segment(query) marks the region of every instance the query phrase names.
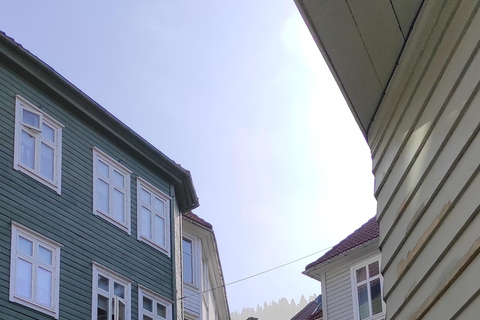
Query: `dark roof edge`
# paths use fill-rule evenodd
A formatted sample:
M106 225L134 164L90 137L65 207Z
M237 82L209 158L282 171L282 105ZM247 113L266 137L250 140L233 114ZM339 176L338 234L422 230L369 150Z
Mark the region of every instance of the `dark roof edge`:
M212 232L213 232L213 225L205 220L201 218L197 215L191 211L190 211L183 213L183 217L187 219L193 223L198 225Z
M34 84L49 92L55 98L65 104L64 106L73 112L96 123L109 138L118 142L125 148L146 160L150 165L157 169L175 186L176 194L180 209L182 213L200 206L190 173L181 167L100 105L48 65L4 33L0 31L0 45L4 49L0 51L0 59L5 60L8 66L18 70L23 75L30 78Z
M305 272L307 272L313 268L318 268L323 265L328 263L334 259L345 255L355 249L360 247L364 247L373 241L379 238L378 225L376 221L376 217L373 217L370 219L345 238L332 247L332 248L319 258L312 262L308 264L305 268ZM355 241L354 237L362 234L363 233L370 233L376 236L366 236L366 240L362 241ZM354 245L348 246L344 249L338 250L349 240L354 241ZM373 226L375 230L371 230Z

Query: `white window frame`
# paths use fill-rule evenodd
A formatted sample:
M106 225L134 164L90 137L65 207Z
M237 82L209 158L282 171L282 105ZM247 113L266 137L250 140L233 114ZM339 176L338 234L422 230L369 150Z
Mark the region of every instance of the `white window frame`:
M60 251L61 245L56 242L49 239L40 234L12 221L12 226L10 272L9 301L21 304L41 312L58 319L59 317L59 288L60 266ZM31 287L32 297L28 298L16 293L17 259L21 259L32 263ZM51 287L50 306L44 305L37 301L36 297L37 293L34 284L37 280L37 271L39 267L52 273ZM17 250L17 240L20 236L25 239L32 241L33 244L32 249L33 249L32 256L25 255ZM52 252L52 266L38 260L36 256L40 245Z
M126 232L130 235L131 229L131 194L130 177L132 172L127 168L112 158L102 151L93 146L93 214L101 217L105 219ZM114 170L125 177L124 183L125 183L123 190L115 186L114 185L112 179L101 178L97 172L97 164L99 160L109 166L110 176ZM118 190L124 194L124 210L125 224L113 217L112 209L113 207L113 198L112 194L114 189ZM97 181L100 179L109 186L109 212L103 212L98 207L98 198Z
M164 253L169 257L170 257L171 248L170 243L170 202L171 198L163 192L158 189L141 177L137 177L137 239L144 242L153 247ZM160 216L164 219L165 223L165 228L164 232L165 238L165 246L160 245L153 240L155 230L153 221L151 222L152 226L152 240L143 234L142 225L142 207L144 206L149 209L152 213L152 218L156 215ZM144 189L148 192L153 196L163 201L164 205L164 214L162 215L154 210L153 206L147 206L142 203L141 198L141 190Z
M184 284L192 288L199 289L202 285L199 281L201 277L201 251L200 247L201 243L198 239L192 236L183 233L182 240L182 279ZM183 257L184 253L183 248L183 239L190 241L192 245L192 282L186 282L184 278L184 269L183 265L184 261Z
M125 320L131 320L131 280L99 264L95 262L92 262L92 320L97 320L98 294L100 294L105 297L113 300L115 309L117 309L119 300L125 304ZM125 288L125 297L126 298L122 299L116 296L109 290L108 292L102 289L98 288L98 276L100 275L109 279L109 287L113 287L113 282L123 285ZM114 320L118 320L118 312L115 316ZM113 301L109 299L109 307L111 301ZM110 314L107 319L111 319Z
M371 316L362 320L376 320L383 319L385 315L385 303L383 300L383 278L381 274L381 255L377 255L373 257L365 260L364 260L353 266L350 269L351 278L352 296L354 304L354 320L360 320L359 309L359 305L357 287L356 274L356 270L366 267L367 272L367 276L366 280L361 282L361 284L366 283L368 290L368 300L370 315L372 312L371 307L372 309L371 303L370 288L368 284L373 280L380 279L380 287L381 291L380 295L382 300L382 312ZM377 261L379 265L379 274L373 277L369 277L368 272L368 265Z
M150 290L145 287L138 285L138 291L139 289L138 298L138 319L143 319L144 314L145 315L152 318L154 320L172 320L172 308L173 302L161 296ZM153 313L143 309L143 296L153 301L154 305ZM166 318L163 318L157 315L156 310L156 303L163 305L166 309Z
M24 173L39 182L54 190L61 195L61 179L62 147L62 129L65 127L59 122L19 95L15 95L15 128L14 151L14 169ZM53 181L41 175L40 170L40 162L41 156L40 149L41 143L46 145L54 150L53 169ZM33 169L21 162L22 140L22 131L33 137L35 146L34 167ZM39 128L35 128L22 122L22 118L23 110L26 110L39 116ZM42 124L47 125L54 130L54 143L41 136L42 129Z

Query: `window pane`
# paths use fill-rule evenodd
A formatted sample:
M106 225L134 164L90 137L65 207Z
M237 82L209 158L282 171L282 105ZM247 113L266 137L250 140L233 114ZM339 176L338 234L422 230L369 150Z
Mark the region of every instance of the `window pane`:
M55 134L55 133L54 129L44 123L42 125L42 130L41 135L46 139L51 142L54 142Z
M148 311L153 312L153 301L151 299L144 297L143 298L143 309L144 309Z
M155 201L154 205L155 211L161 214L164 214L164 202L160 200L157 198L155 198Z
M151 205L151 194L147 191L142 188L141 191L141 199L142 203L149 205Z
M124 211L124 194L116 189L114 189L113 198L113 217L114 219L123 223L125 222Z
M150 210L146 209L147 208L142 207L141 212L142 224L141 226L142 230L142 234L149 239L152 239L151 220L151 214Z
M357 283L361 282L365 280L366 280L366 268L364 267L361 268L356 270L356 273Z
M109 306L109 299L100 295L98 295L97 306L97 320L108 320Z
M184 253L183 258L183 274L184 282L193 283L193 275L192 260L192 256Z
M118 172L114 170L113 176L113 180L115 184L115 185L120 186L123 188L124 188L124 176Z
M27 110L23 109L22 122L32 127L39 128L40 128L40 116Z
M370 285L372 304L372 315L374 315L382 312L382 305L381 292L380 279L376 279L372 281L371 280Z
M166 307L162 305L157 303L157 315L163 318L166 318Z
M32 256L33 249L33 245L32 241L26 239L20 236L18 238L17 247L17 251L29 256Z
M37 271L37 301L45 305L50 306L51 304L52 281L52 273L42 268L38 268Z
M366 284L363 284L357 288L358 296L359 310L360 320L364 319L370 316L369 314L368 295L368 289Z
M158 244L163 247L165 246L165 223L164 219L156 215L155 214L154 229L154 242Z
M378 261L374 261L376 262L369 264L368 269L369 267L369 277L372 277L379 274L379 265Z
M192 245L191 241L187 240L188 239L183 239L183 251L184 253L188 253L190 256L192 253Z
M114 294L119 297L122 298L126 297L125 296L125 290L124 286L115 282L114 283Z
M99 275L98 276L98 288L102 289L106 291L109 291L109 279L103 276Z
M119 311L118 320L125 320L126 318L126 311L125 304L121 301L119 301L119 305L118 309L119 307L118 313Z
M148 316L144 315L143 315L143 320L152 320L154 319Z
M98 159L97 166L97 173L105 177L109 177L109 166L103 162L99 160Z
M54 149L50 147L43 143L41 143L41 147L40 154L41 152L40 169L40 174L44 177L50 180L54 180Z
M99 179L97 181L97 209L105 213L109 213L109 185L103 181Z
M193 271L192 242L189 240L184 238L182 242L183 248L183 276L184 282L193 283Z
M20 162L26 166L32 169L34 169L35 156L35 138L24 131L22 131L21 140L21 157Z
M48 249L41 246L39 246L38 253L38 259L39 261L49 265L52 265L52 251Z
M15 290L16 294L24 297L31 298L32 296L32 289L31 291L32 283L32 264L26 261L21 259L17 259L16 268L17 266L16 275Z

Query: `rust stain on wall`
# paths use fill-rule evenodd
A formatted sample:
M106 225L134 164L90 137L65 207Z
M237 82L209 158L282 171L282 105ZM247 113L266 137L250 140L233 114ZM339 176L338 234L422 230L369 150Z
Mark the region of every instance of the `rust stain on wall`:
M407 226L406 231L407 235L411 231L416 223L419 219L424 209L426 204L425 201L421 203L421 204L417 210Z
M480 237L475 240L475 241L466 253L449 272L442 282L438 284L438 285L432 293L422 304L418 309L408 320L417 320L422 319L425 315L464 271L473 260L477 256L480 251Z
M417 243L413 249L408 251L406 259L401 259L397 266L397 276L399 277L403 276L403 274L410 266L413 261L429 240L432 237L440 222L448 211L451 205L449 200L444 206L439 214L433 221L420 238Z

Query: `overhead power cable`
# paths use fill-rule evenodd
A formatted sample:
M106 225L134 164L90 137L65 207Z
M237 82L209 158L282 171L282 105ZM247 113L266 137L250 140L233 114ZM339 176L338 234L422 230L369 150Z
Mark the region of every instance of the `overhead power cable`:
M188 296L184 296L176 300L180 300L199 295L204 293L222 288L226 288L226 286L227 286L241 282L270 272L275 270L305 259L314 255L316 255L332 248L333 247L328 247L321 250L303 257L297 259L283 264L269 269L238 280L213 288L196 293Z

